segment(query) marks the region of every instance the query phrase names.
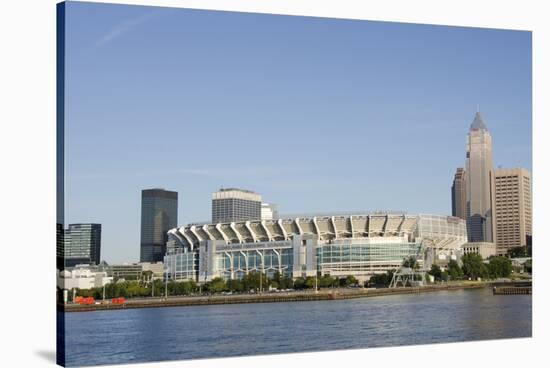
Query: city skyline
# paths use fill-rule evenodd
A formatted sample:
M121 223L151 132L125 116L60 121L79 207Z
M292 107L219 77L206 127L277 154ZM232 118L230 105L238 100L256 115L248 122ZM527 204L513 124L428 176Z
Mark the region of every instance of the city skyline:
M97 222L103 224L103 256L109 262L136 261L139 257L139 192L146 187L165 187L180 193L179 225L210 218L210 194L222 186L248 187L278 205L282 213L384 209L450 215L449 180L457 167L464 165L464 137L478 104L493 137L494 167L523 167L531 171L531 37L529 32L341 20L234 13L114 6L108 14L92 11L107 5L70 4L68 10L72 17L68 23L66 147L66 222ZM200 25L205 16L215 25L207 33ZM334 192L334 188L346 186L347 191ZM122 24L132 24L116 33Z

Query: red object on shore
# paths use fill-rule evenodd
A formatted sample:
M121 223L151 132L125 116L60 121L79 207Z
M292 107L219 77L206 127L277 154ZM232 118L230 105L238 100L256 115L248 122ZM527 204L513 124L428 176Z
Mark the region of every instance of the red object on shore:
M117 298L113 298L111 301L112 304L123 304L125 303L125 299L124 297L121 297Z
M77 296L76 298L75 296L74 302L78 304L85 305L93 304L95 303L95 299L92 297L87 297Z

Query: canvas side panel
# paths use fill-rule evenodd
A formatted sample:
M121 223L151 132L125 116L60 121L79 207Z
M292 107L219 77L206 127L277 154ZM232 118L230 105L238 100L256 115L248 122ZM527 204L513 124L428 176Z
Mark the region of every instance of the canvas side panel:
M56 264L58 272L64 270L64 250L63 237L65 224L64 223L64 130L65 116L64 112L65 102L65 17L66 3L59 3L56 7L56 18L57 22L56 29L56 111ZM56 360L58 365L65 366L65 314L63 310L63 292L57 284L57 296L56 300L57 304L57 317Z

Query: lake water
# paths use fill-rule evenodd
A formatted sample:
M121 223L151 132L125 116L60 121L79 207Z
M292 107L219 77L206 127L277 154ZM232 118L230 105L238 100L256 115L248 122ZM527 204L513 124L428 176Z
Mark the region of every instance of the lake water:
M493 296L490 288L482 289L464 290L331 301L219 305L65 313L66 343L66 364L70 366L142 362L312 351L451 342L506 338L530 337L532 333L531 295Z

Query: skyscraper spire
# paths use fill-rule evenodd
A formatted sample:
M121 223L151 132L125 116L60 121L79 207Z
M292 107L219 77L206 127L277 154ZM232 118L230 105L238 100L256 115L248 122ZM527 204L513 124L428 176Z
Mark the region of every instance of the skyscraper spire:
M479 111L477 111L475 115L474 119L470 127L470 130L488 130L483 120Z

